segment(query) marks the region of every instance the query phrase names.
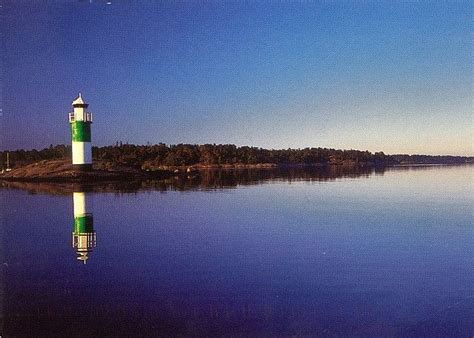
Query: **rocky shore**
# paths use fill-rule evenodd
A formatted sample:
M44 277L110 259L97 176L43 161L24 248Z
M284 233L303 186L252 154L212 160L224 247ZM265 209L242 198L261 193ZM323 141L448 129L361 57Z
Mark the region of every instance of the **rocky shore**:
M48 161L44 160L36 163L17 168L7 172L0 173L0 180L11 181L38 182L46 182L83 183L114 181L124 181L150 179L163 179L172 176L174 172L167 170L147 171L130 168L125 168L105 169L101 167L100 163L94 167L92 171L78 171L74 169L69 160L52 160Z

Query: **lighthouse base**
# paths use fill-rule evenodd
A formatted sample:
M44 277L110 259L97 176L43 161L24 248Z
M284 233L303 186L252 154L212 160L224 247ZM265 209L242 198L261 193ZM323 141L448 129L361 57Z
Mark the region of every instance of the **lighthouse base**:
M92 171L92 164L73 164L73 168L75 171L79 171L84 172Z

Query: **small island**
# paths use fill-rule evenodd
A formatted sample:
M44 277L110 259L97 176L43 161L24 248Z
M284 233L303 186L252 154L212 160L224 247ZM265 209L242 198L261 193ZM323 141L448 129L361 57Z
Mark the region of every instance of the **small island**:
M81 93L72 102L73 112L67 114L71 132L71 146L59 145L40 150L17 150L0 152L1 180L48 182L87 182L122 181L152 179L162 179L177 175L197 175L199 170L208 169L240 169L313 166L377 167L399 165L430 164L461 164L474 163L474 157L414 155L387 155L383 152L374 152L355 150L343 150L326 148L280 149L267 149L229 144L187 144L167 145L163 143L142 145L124 144L118 141L114 146L92 147L92 114L87 109L89 105L84 100Z
M271 150L253 147L238 147L234 145L209 144L203 145L182 144L168 146L164 144L150 145L118 144L113 146L92 147L93 167L89 170L79 170L73 166L71 159L71 147L63 145L52 146L41 150L20 150L0 152L0 168L4 168L0 176L0 180L42 182L96 182L129 180L162 179L177 175L186 176L198 174L200 170L215 169L266 169L288 167L323 167L330 166L364 168L409 165L457 165L474 163L474 157L413 155L386 155L382 153L372 153L365 151L318 148ZM7 153L10 163L7 165ZM10 170L6 171L7 166Z

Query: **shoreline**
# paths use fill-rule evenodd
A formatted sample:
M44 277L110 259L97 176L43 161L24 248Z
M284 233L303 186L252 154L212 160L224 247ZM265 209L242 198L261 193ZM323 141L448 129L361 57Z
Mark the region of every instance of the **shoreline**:
M16 168L8 172L0 173L0 181L37 182L66 183L92 183L97 182L104 183L108 182L146 180L147 179L164 179L170 177L173 173L167 170L162 170L150 172L138 170L131 168L118 168L110 170L103 169L99 166L90 171L77 171L69 162L69 160L53 160L49 161L45 160L39 162Z
M73 168L68 159L62 159L58 160L45 160L16 168L8 172L0 173L0 181L36 182L41 183L101 183L125 181L158 180L164 179L176 176L192 177L198 175L200 171L211 170L262 170L302 168L329 168L333 167L350 168L367 168L386 167L386 165L376 165L369 163L357 163L353 162L339 163L285 163L279 164L271 163L206 165L200 164L177 166L159 166L156 170L146 169L147 170L122 166L113 167L110 163L98 161L94 164L93 170L89 171L79 171Z
M198 165L182 166L163 166L156 170L144 170L127 167L122 167L110 168L110 164L106 164L98 162L93 170L84 172L74 170L68 160L45 160L39 162L16 168L9 172L0 174L0 181L41 183L74 184L72 183L84 184L126 182L149 180L163 180L172 177L183 177L192 178L200 175L199 171L216 170L230 170L228 171L249 170L297 169L310 168L320 169L327 168L358 168L371 169L397 167L448 166L463 165L467 164L442 164L436 163L432 164L426 163L400 164L344 163L329 163L325 164L321 163L305 164L306 163L294 164L277 164L271 163L249 164Z

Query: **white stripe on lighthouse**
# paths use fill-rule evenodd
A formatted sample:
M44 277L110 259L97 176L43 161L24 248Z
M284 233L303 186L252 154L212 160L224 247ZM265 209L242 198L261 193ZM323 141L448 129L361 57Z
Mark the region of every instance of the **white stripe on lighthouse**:
M92 163L92 159L91 142L77 142L73 141L72 144L72 153L73 157L72 162L74 164L90 164Z
M73 206L74 218L83 216L87 213L86 196L84 192L73 192Z

